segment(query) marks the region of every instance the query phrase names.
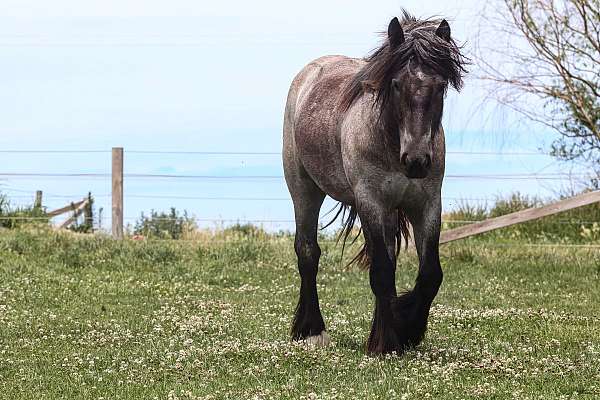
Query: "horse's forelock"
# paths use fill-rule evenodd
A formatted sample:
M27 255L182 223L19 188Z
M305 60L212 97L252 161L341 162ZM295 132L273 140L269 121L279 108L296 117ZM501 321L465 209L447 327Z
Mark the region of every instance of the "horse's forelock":
M391 81L399 71L407 67L413 61L419 65L424 65L449 81L449 84L457 90L461 90L463 83L463 77L469 60L462 54L461 49L452 38L449 42L436 35L436 29L442 21L433 19L418 20L403 9L403 18L401 22L406 38L404 42L393 50L387 39L369 55L365 58L366 64L349 82L341 98L340 105L347 110L366 89L374 92L374 107L378 105L380 110L386 105L391 95Z

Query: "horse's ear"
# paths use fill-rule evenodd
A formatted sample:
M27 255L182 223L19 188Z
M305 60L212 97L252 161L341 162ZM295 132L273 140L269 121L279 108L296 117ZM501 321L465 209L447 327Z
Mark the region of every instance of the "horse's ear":
M436 35L448 42L450 41L451 31L450 27L447 21L445 20L446 19L442 20L440 24L436 30Z
M388 27L388 37L391 48L394 49L398 46L404 43L405 39L403 30L397 17L394 17L391 21Z

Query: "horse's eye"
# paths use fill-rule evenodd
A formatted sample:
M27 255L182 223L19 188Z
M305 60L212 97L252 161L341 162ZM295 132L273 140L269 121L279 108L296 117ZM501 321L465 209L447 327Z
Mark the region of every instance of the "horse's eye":
M395 90L399 91L400 89L400 81L397 79L392 79L392 88Z

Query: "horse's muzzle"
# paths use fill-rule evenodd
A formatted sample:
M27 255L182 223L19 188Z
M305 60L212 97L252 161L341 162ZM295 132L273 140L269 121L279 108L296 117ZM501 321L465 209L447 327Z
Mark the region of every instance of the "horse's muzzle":
M409 156L408 153L403 153L401 157L401 163L402 171L408 178L413 179L420 179L425 178L428 174L431 167L431 156L428 154L421 155L413 157Z

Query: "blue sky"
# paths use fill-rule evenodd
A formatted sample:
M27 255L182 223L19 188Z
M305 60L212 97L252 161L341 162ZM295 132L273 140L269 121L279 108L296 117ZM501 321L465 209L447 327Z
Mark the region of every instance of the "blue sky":
M290 80L309 61L324 54L342 54L361 57L378 43L377 31L381 31L402 6L418 16L443 15L449 19L454 34L470 50L477 39L480 1L434 1L381 1L375 8L363 1L307 1L290 3L278 1L234 1L212 2L182 1L62 1L4 0L0 16L0 108L0 150L105 150L105 153L60 153L52 154L0 153L0 173L109 173L111 146L125 147L125 173L200 175L282 175L279 155L181 155L126 153L130 150L276 152L280 151L282 112ZM214 219L292 220L293 214L283 179L241 180L222 180L129 179L125 185L126 222L132 222L142 211L167 209L171 205L191 211L206 226L215 226ZM462 93L448 93L444 121L449 151L532 152L547 148L554 135L536 126L524 124L517 115L490 103L481 105L486 94L480 82L470 76ZM48 208L60 206L91 191L108 218L110 207L110 183L107 179L38 178L0 176L0 190L9 194L15 204L30 203L34 190L43 189ZM446 174L504 174L564 171L567 167L556 163L547 155L481 155L449 154ZM472 180L448 178L444 187L444 208L451 209L459 198L489 198L517 190L548 197L560 187L561 182L532 180ZM267 223L269 228L291 228L290 222ZM237 197L274 199L241 201L224 199Z

